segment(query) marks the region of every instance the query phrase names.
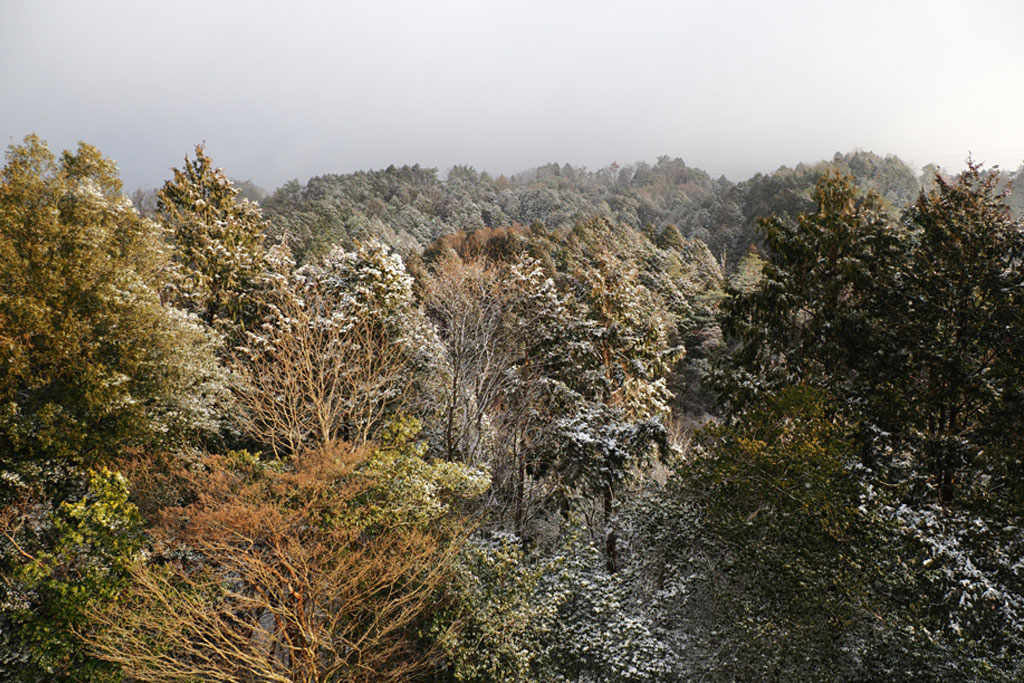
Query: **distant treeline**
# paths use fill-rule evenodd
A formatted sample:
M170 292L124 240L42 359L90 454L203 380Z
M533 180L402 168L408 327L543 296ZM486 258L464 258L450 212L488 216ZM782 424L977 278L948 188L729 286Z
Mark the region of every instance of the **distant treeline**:
M701 239L719 259L734 267L753 245L761 246L755 223L760 216L774 215L791 218L815 208L810 192L825 170L832 167L853 177L858 189L876 192L894 207L904 207L932 182L936 167L926 167L920 176L898 156L859 152L836 154L832 160L787 167L737 183L686 165L681 159L663 156L653 165L643 163L621 166L615 164L596 171L553 163L508 177L491 175L466 166L454 166L443 178L437 170L417 165L314 177L304 186L294 179L268 195L250 183L239 183L243 196L259 201L277 236L286 233L299 261L321 257L332 244L352 245L376 237L405 253L424 248L442 235L488 227L541 224L550 229L568 229L581 220L599 217L657 236L673 225L683 237ZM1017 215L1024 212L1024 193L1011 196L1011 205ZM1024 182L1024 167L1005 177Z

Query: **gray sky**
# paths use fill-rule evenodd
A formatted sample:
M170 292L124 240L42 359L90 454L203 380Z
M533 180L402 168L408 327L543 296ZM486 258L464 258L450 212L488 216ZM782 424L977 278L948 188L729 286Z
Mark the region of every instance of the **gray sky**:
M1024 0L707 1L362 0L355 2L0 0L0 140L5 146L35 131L58 150L85 140L119 162L127 188L159 185L197 142L206 141L209 153L232 177L252 179L269 190L294 177L413 163L441 168L463 163L496 173L510 173L552 161L597 167L669 155L732 180L858 148L958 169L970 150L978 160L1014 170L1024 159Z

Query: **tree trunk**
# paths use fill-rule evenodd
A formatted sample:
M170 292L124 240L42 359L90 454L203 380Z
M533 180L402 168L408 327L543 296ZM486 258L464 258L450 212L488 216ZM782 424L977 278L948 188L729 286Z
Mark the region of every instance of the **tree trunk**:
M610 484L605 486L604 495L604 514L605 536L606 569L611 573L616 572L619 566L619 561L617 545L617 535L616 531L617 521L617 517L614 507L614 491Z

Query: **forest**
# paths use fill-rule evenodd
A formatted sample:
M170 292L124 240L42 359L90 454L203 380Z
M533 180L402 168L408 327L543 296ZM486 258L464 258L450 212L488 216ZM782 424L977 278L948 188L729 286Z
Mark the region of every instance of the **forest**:
M198 145L158 190L125 193L116 163L88 144L57 154L35 135L8 147L0 180L0 681L317 682L1018 681L1024 679L1024 218L1024 166L1010 173L972 161L952 172L859 151L734 182L671 159L595 170L551 163L513 176L406 166L292 181L271 192L232 178Z

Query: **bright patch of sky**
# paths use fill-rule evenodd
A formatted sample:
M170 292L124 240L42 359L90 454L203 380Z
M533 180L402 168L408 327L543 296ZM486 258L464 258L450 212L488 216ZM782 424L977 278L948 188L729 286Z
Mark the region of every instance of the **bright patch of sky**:
M864 0L854 3L789 0L630 1L590 0L275 1L0 0L0 141L7 145L35 131L57 149L85 140L119 162L127 187L158 186L198 141L228 173L272 189L290 178L414 163L442 169L461 163L494 173L511 173L552 161L596 168L668 155L732 180L857 149L897 155L917 166L933 161L955 171L970 152L979 161L1014 169L1024 161L1024 52L1020 48L1024 3L1019 0Z

